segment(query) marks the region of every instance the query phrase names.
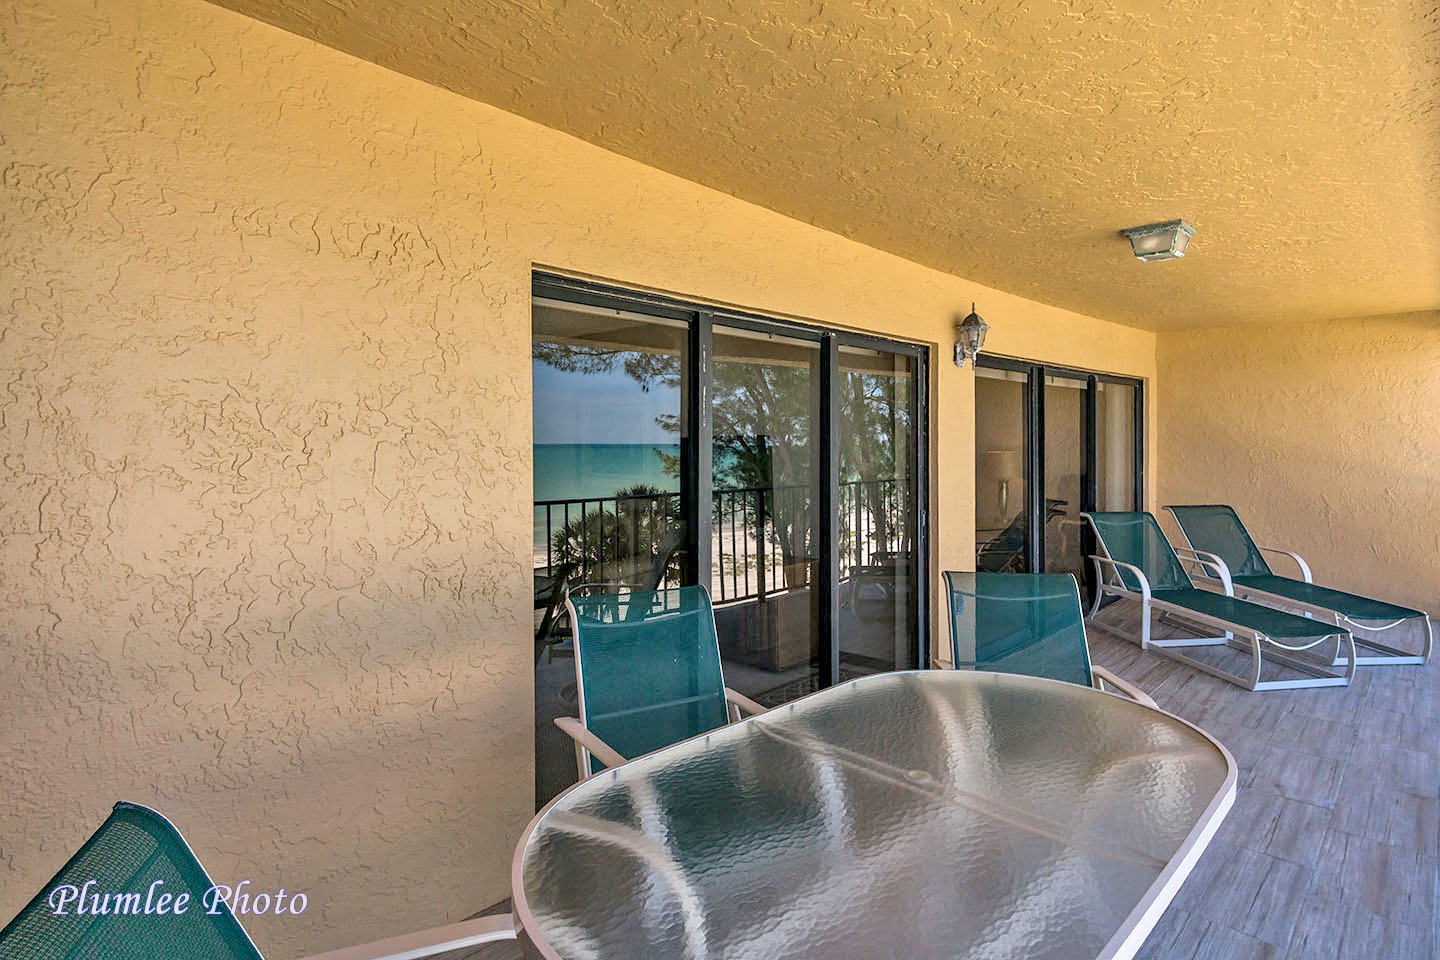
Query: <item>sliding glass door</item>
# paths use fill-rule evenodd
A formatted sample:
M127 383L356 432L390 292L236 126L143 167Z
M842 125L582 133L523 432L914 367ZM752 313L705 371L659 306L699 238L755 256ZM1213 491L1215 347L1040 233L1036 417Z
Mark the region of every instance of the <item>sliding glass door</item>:
M666 319L554 302L535 305L532 334L535 474L534 521L535 567L551 573L566 567L571 581L632 583L650 587L677 579L686 510L679 483L679 459L683 440L680 376L688 354L685 324Z
M917 455L917 389L915 357L879 348L840 346L838 360L838 428L836 435L839 476L838 548L840 567L837 631L841 678L877 670L914 669L918 664L915 644L918 536L913 477Z
M1096 509L1108 511L1132 511L1140 509L1140 494L1137 481L1140 460L1139 407L1140 387L1137 383L1102 379L1096 385L1095 437L1097 477Z
M765 701L782 701L814 689L819 680L818 591L819 418L820 342L712 323L713 364L710 397L712 466L711 489L710 585L727 682L736 689Z
M1029 571L1029 472L1026 468L1031 414L1028 391L1028 374L1024 371L981 366L978 361L975 368L976 450L975 514L978 570L1006 572Z
M1092 508L1087 496L1086 455L1085 449L1088 379L1083 377L1047 374L1043 380L1044 430L1041 440L1044 456L1044 572L1072 573L1083 582L1084 566L1081 540L1082 510Z
M976 367L976 483L977 570L1072 572L1087 591L1093 572L1084 559L1094 551L1093 540L1080 515L1087 510L1135 510L1143 500L1142 387L1140 380L1099 373L1057 368L1031 362L981 356Z
M537 798L543 802L573 779L573 755L550 718L576 711L572 648L561 601L567 590L627 591L704 583L712 597L726 683L771 707L865 672L915 667L926 662L925 394L927 353L924 347L697 305L539 274L534 282L532 355L535 431L535 540Z
M549 300L534 303L532 333L534 494L533 539L535 622L536 797L547 800L574 780L576 772L571 742L552 722L555 717L575 715L578 707L573 657L563 603L567 591L597 583L599 589L651 589L680 582L686 562L687 518L692 511L680 481L682 453L690 433L682 399L684 373L690 353L688 326L683 319Z

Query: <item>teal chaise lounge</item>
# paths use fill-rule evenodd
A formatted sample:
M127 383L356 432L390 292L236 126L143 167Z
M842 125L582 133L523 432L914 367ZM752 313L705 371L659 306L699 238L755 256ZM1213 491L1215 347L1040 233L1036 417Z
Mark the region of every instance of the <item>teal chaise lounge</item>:
M1433 648L1433 625L1425 612L1313 584L1310 567L1299 554L1277 548L1257 546L1234 509L1227 505L1166 505L1194 551L1222 564L1212 581L1225 584L1235 596L1278 604L1333 620L1337 626L1384 632L1407 623L1418 623L1424 632L1423 651L1417 654L1359 636L1355 638L1356 645L1382 652L1378 656L1359 655L1358 665L1425 664ZM1276 575L1263 556L1266 552L1288 556L1297 564L1303 580Z
M1097 570L1097 586L1091 609L1092 617L1105 595L1135 600L1141 603L1140 645L1253 691L1348 685L1356 665L1353 636L1341 627L1283 612L1228 595L1197 588L1153 516L1142 512L1087 512L1082 514L1096 533L1100 554L1090 556ZM1252 660L1247 674L1235 673L1220 664L1184 654L1186 647L1225 646L1248 651ZM1213 636L1151 639L1152 610L1221 633ZM1294 655L1317 648L1333 637L1338 654L1325 657L1338 665L1342 657L1345 673L1340 677L1326 671L1314 653L1301 658ZM1262 679L1262 667L1266 658L1308 675L1297 679ZM1197 556L1192 562L1218 570L1216 563Z

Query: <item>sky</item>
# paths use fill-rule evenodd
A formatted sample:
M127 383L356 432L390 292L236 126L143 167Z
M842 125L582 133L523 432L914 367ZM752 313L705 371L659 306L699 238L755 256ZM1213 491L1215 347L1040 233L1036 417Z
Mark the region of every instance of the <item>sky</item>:
M621 371L599 374L584 374L561 371L541 362L532 361L534 434L534 444L617 444L622 443L677 444L679 435L664 431L654 420L662 414L677 414L680 408L679 389L656 384L644 393L638 383Z

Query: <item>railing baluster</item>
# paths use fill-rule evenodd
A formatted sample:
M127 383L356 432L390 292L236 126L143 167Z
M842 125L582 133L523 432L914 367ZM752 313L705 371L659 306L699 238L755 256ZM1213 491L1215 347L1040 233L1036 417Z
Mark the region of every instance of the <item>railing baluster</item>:
M725 556L723 549L715 551L718 571L718 591L719 597L722 602L726 599L725 590ZM723 504L722 495L715 493L712 497L712 516L723 517ZM721 541L723 545L723 527Z
M733 599L738 599L741 594L738 580L735 568L739 567L744 570L745 580L745 596L748 596L749 582L749 563L748 532L743 547L743 559L735 560L732 564L732 589L734 593ZM740 494L731 492L730 527L732 550L736 550L738 542L736 538L736 499ZM748 501L741 499L739 510L744 518L742 528L748 530Z
M568 536L564 543L564 549L562 558L562 562L568 562L570 558L570 542ZM568 530L570 522L570 503L566 502L564 508L564 528Z
M554 566L552 525L551 521L552 507L545 506L544 536L546 556L546 576L553 575Z
M766 507L766 489L762 487L756 490L757 565L757 587L756 596L763 602L767 596L766 557L767 512Z

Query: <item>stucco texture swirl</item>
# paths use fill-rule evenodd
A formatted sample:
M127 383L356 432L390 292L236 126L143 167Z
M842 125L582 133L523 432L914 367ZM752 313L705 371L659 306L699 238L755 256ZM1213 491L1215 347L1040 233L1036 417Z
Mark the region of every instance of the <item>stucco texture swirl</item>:
M521 609L529 600L522 545L529 524L502 506L528 495L528 386L512 377L504 352L529 334L525 292L481 280L491 259L482 192L455 188L490 178L482 151L447 147L442 164L421 151L436 131L394 128L375 108L378 92L348 93L345 74L307 75L292 50L253 41L254 30L213 30L211 9L142 5L98 13L79 4L22 3L3 18L5 76L0 246L4 321L0 371L0 611L6 642L0 665L6 798L0 813L0 914L9 915L121 797L158 805L189 833L218 880L309 892L307 917L247 920L263 945L314 944L317 931L374 910L385 933L504 897L504 867L527 814L529 681ZM484 880L457 896L454 879L475 874ZM476 802L497 778L509 784ZM434 195L442 170L451 192Z
M1166 467L1160 487L1160 503L1232 503L1261 544L1298 551L1312 566L1316 582L1440 613L1440 314L1424 313L1309 324L1273 324L1161 335L1157 352L1164 392L1159 408ZM1299 576L1288 560L1276 559L1277 573Z

